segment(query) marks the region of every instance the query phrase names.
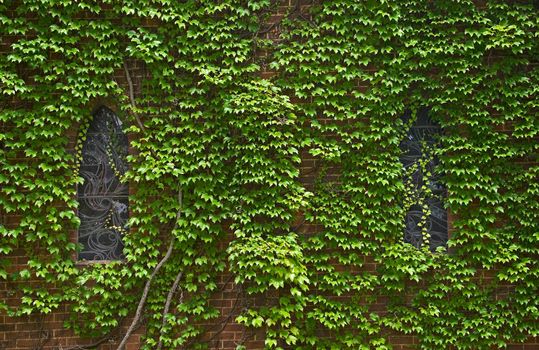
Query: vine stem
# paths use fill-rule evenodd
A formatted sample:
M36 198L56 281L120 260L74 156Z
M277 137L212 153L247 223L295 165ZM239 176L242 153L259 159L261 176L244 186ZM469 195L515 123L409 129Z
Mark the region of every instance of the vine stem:
M63 348L61 347L58 349L63 350L85 350L94 349L111 338L112 334L110 332L109 334L99 339L93 343L85 345L78 345L71 347L67 348Z
M127 81L129 90L128 92L130 101L132 108L131 110L135 118L137 123L143 132L145 132L145 128L144 128L143 124L138 115L134 110L136 106L134 95L134 88L130 73L126 63L124 60L123 65L123 66Z
M183 271L180 271L177 275L173 283L173 284L168 293L163 313L162 324L160 332L162 335L163 329L166 324L166 315L168 314L173 296L178 287L180 281L183 275ZM161 350L162 346L162 341L161 336L158 343L156 350ZM183 294L180 299L180 303L184 302L183 301Z
M152 281L155 277L164 264L168 261L172 253L175 241L175 237L173 236L169 244L167 251L165 255L159 262L153 271L145 285L143 293L141 297L134 317L127 331L119 345L117 350L124 350L126 344L129 338L135 329L140 319L148 296ZM181 217L182 205L182 200L183 196L181 188L178 194L178 198L180 206L176 216L176 220L175 225L173 231L177 227L179 218Z

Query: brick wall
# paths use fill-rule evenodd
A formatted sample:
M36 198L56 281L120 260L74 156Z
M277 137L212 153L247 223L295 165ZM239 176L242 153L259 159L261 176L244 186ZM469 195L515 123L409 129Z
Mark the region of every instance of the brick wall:
M132 319L125 319L121 327L109 337L101 339L87 339L78 337L62 326L68 317L68 306L64 305L47 315L36 315L14 318L0 313L0 349L13 350L67 350L84 349L93 343L99 350L111 350L116 348ZM237 286L235 286L229 274L225 273L220 276L219 288L210 300L211 305L219 309L222 316L207 326L208 331L201 340L209 344L210 349L233 350L240 342L251 350L263 349L264 341L263 331L251 332L233 321L245 304L256 305L264 304L264 300L248 299L238 299ZM284 0L267 22L265 35L267 39L279 40L280 21L288 9L296 5L294 0ZM318 160L303 151L301 167L301 178L307 188L312 187L316 174ZM388 337L395 350L413 349L419 342L415 336L395 335ZM143 65L132 60L129 65L134 85L135 94L140 93L140 83L147 73ZM0 282L0 298L15 306L19 302L14 290L15 284ZM22 249L15 252L8 257L12 261L11 272L25 268L27 259ZM511 345L506 349L513 350L539 350L539 338L530 338L525 344ZM127 344L126 350L139 349L141 336L144 332L143 325L132 335ZM19 219L16 214L8 214L0 212L0 222L7 226L14 225ZM127 90L127 82L123 71L118 70L114 78ZM369 257L365 257L364 269L368 271L376 271L376 263ZM318 229L315 225L303 224L300 229L301 234L313 233ZM383 312L387 301L383 298L373 305L373 310ZM275 72L268 71L263 63L262 77L267 78L274 76ZM0 52L7 52L9 46L5 40L0 45ZM95 106L102 104L115 109L108 101L95 101ZM73 149L76 138L76 131L72 130L71 136L73 141L70 145ZM76 232L72 232L72 237L75 242L77 238ZM487 273L486 279L492 276ZM368 88L360 85L360 89ZM259 55L266 55L263 51ZM225 242L222 249L226 249Z

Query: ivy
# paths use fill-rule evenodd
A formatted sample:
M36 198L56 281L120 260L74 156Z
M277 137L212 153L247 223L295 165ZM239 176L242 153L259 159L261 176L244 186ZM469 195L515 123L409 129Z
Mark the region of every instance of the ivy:
M501 1L479 6L470 1L452 2L356 2L343 0L312 5L309 18L302 17L289 21L274 54L273 67L279 71L278 85L302 101L299 115L314 141L310 153L327 168L319 173L320 185L315 189L307 220L323 228L315 237L305 239L311 280L318 281L309 296L311 308L317 308L321 299L336 310L337 315L354 315L355 319L345 322L330 318L326 312L300 314L295 324L306 337L305 348L353 348L347 341L349 331L367 347L384 347L369 342L370 337L360 333L381 335L394 331L418 335L421 349L454 347L464 349L499 347L538 332L532 320L537 318L537 275L528 254L537 255L534 230L525 206L536 207L537 192L518 180L520 176L537 180L537 142L529 120L537 120L537 110L527 104L538 93L534 82L538 71L532 67L536 51L536 10L530 3L511 4ZM418 111L425 106L431 107L431 115L445 131L436 150L444 183L448 190L447 206L454 219L449 244L449 253L432 253L402 244L403 225L410 194L399 165L399 145L404 127L399 119L406 110ZM336 296L352 291L352 296L365 298L390 297L386 316L378 317L378 311L366 308L360 313L342 312L344 305L336 304L325 293ZM326 169L339 169L340 177L333 182ZM361 276L373 276L357 285L350 282ZM529 129L529 137L520 137L520 130ZM357 305L351 296L345 307ZM329 339L317 337L322 328ZM494 278L482 279L484 273L491 273ZM373 260L377 263L375 272L369 265ZM507 268L515 278L510 279Z
M537 7L530 1L426 1L338 0L291 6L279 25L279 40L263 40L267 18L278 6L269 0L107 1L34 1L0 3L0 83L0 187L0 209L9 220L0 224L0 278L17 287L18 308L0 300L0 309L10 315L47 314L66 304L71 316L65 326L82 335L100 337L114 331L123 320L133 315L145 283L152 281L145 305L145 348L208 348L205 325L236 317L223 315L210 302L224 286L220 276L230 274L239 290L237 300L262 298L263 304L244 304L236 321L248 328L264 329L266 348L327 349L390 349L391 335L415 334L421 348L497 349L539 334L538 202L538 25ZM123 234L125 262L78 264L74 258L79 248L72 237L79 224L75 200L82 145L92 109L104 103L120 116L130 135L129 171L121 176L131 186L129 231ZM399 159L407 127L400 118L407 109L414 113L425 107L445 132L425 157L438 156L449 214L454 218L447 250L417 249L403 242L404 219L413 194ZM24 254L29 260L20 271L9 265L13 254ZM299 172L306 157L316 162L310 175ZM170 244L171 256L155 276L151 277ZM272 79L259 78L266 65L276 73Z

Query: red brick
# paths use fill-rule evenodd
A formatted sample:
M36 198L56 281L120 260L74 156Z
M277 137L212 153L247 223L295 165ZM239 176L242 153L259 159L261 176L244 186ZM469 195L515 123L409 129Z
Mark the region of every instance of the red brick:
M391 344L398 345L410 345L415 343L414 341L414 337L412 336L391 336L389 337L389 341Z

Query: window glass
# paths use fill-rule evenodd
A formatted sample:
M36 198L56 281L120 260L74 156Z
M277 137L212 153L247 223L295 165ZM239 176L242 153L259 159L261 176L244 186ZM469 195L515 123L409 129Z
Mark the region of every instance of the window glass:
M84 180L83 184L79 185L77 191L79 205L78 214L81 222L78 234L78 242L84 247L79 254L79 259L90 260L110 260L121 259L123 246L122 236L126 231L126 227L128 216L128 184L122 181L122 177L127 170L127 161L128 141L126 136L123 132L121 122L111 110L105 107L100 107L94 114L86 133L81 136L83 141L81 156L80 175Z
M406 189L406 210L404 240L418 248L426 244L433 251L440 246L446 246L448 238L447 211L444 207L444 200L446 196L446 188L440 183L439 162L436 152L438 147L442 129L428 117L428 109L422 107L415 116L409 111L403 117L404 123L408 129L406 136L400 145L401 151L401 162L404 168L405 177L404 182Z

